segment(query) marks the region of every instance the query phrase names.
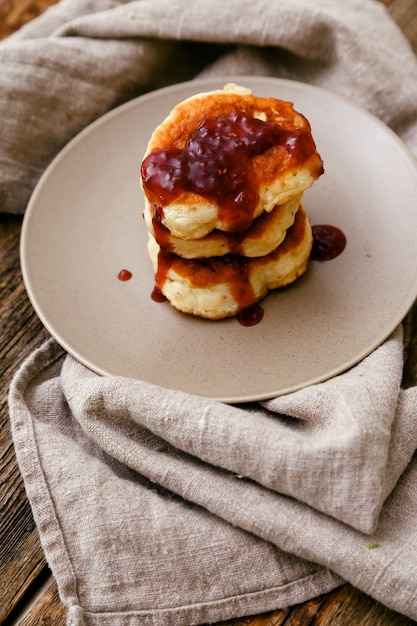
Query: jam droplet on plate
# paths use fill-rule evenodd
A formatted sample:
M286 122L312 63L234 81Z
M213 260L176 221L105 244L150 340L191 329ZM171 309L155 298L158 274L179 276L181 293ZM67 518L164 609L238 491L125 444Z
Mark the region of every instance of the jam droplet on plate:
M239 323L243 326L248 327L253 326L257 324L262 320L264 313L263 308L259 304L255 303L250 306L243 309L238 313L237 318Z
M165 302L168 300L157 286L155 286L151 294L151 299L156 302L161 303Z
M132 278L132 274L129 270L125 269L122 269L118 274L118 276L117 276L119 280L124 282L129 280Z
M347 242L345 234L337 227L330 225L316 225L312 227L313 237L313 242L312 251L310 257L311 260L323 261L332 260L341 254L345 248Z

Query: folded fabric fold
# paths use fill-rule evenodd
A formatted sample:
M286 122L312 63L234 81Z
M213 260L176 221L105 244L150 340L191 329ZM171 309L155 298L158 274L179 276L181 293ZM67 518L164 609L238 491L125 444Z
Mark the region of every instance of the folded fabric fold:
M268 610L297 603L337 587L344 581L327 569L285 553L271 543L241 529L146 478L142 470L150 465L153 450L162 453L163 445L149 433L140 443L133 434L124 443L124 457L129 458L132 441L136 444L131 468L110 455L87 436L71 413L62 390L60 375L66 356L52 339L31 355L14 380L10 395L12 429L19 464L48 562L56 578L61 599L68 607L68 624L72 626L96 625L120 626L139 624L158 626L200 624ZM216 494L208 482L202 491L214 498ZM175 480L172 470L167 464L165 476ZM191 467L188 482L191 490L194 478ZM104 441L107 432L103 424L102 432ZM179 479L185 484L188 480L182 475Z
M379 424L380 406L374 407L374 396L370 393L368 411L360 416L369 426L362 429L346 414L345 429L360 434L366 442L370 431L379 440L378 428L383 433L380 463L376 449L370 451L369 478L362 494L356 481L362 467L354 467L355 457L363 447L358 439L346 456L352 458L352 471L344 470L339 456L332 458L328 450L337 449L338 429L329 428L327 406L317 404L317 389L329 386L333 394L335 386L357 376L366 379L368 388L380 389L375 369L390 379L400 360L401 330L351 372L309 389L301 402L296 393L282 398L282 404L300 415L314 415L312 433L280 414L264 411L258 405L235 407L122 378L100 377L66 355L52 340L33 355L15 377L10 398L12 425L16 451L45 551L59 584L62 600L88 624L102 623L125 624L131 611L139 613L147 624L181 624L198 623L283 606L309 596L312 588L326 591L347 580L385 604L416 619L417 613L415 594L417 531L417 486L415 460L410 462L417 443L415 412L417 389L400 390L396 379L392 422ZM308 504L260 484L270 480L272 457L279 458L280 443L296 435L296 441L321 439L328 458L321 486L309 482L310 474L318 480L323 472L322 454L310 454L304 460L305 494L311 487L317 502ZM328 500L326 482L343 504L343 509L358 512L357 497L365 508L366 495L379 501L391 491L370 536L320 512L320 499ZM288 450L281 465L289 474L293 460ZM332 483L331 471L338 472L342 465L340 479ZM156 595L148 588L164 580ZM115 621L99 621L108 611ZM73 625L85 623L74 618ZM346 406L342 393L340 406Z
M387 467L392 427L395 417L402 373L402 346L400 329L394 337L352 370L332 380L265 403L263 412L258 406L244 408L229 406L171 392L146 383L121 378L93 376L75 360L68 358L62 372L63 389L74 416L85 432L110 455L137 470L135 456L144 444L139 464L142 473L155 482L162 480L157 474L158 457L169 455L174 475L179 473L178 462L193 463L189 456L183 459L181 451L238 476L249 478L269 489L293 497L366 533L374 532L383 502L409 461L414 448L401 460L394 454L399 467Z

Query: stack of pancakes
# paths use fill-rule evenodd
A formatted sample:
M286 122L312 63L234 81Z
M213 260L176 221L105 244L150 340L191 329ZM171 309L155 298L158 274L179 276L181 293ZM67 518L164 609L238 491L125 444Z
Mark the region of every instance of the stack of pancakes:
M323 172L323 165L312 137L309 123L304 116L295 111L291 103L275 99L254 96L249 90L231 84L220 90L196 95L178 104L152 134L141 168L141 178L145 199L144 216L149 233L148 250L154 268L156 289L177 309L186 313L210 319L219 319L236 315L257 303L271 290L289 285L306 271L313 241L310 224L301 202L303 194Z

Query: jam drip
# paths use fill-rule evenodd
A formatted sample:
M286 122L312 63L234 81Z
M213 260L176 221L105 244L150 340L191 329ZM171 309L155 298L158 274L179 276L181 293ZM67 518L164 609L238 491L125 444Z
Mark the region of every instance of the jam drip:
M172 247L170 241L170 232L167 227L163 223L163 208L155 204L154 204L152 208L153 209L152 224L154 232L155 239L159 246L165 250L165 251L170 252Z
M332 260L341 254L345 248L347 242L345 234L338 227L330 225L316 225L312 227L313 237L313 245L310 257L311 260L322 261Z
M118 274L118 279L123 282L130 280L132 278L132 274L129 270L125 269L122 269Z
M153 210L152 223L155 239L159 246L163 248L166 251L172 252L174 250L170 240L170 231L163 223L163 208L155 204L152 207ZM247 236L248 230L235 233L220 233L225 237L231 252L236 255L243 255L241 244ZM214 229L213 233L220 232Z
M163 294L159 288L155 285L155 286L151 294L151 299L156 302L161 303L165 302L168 300L167 299Z
M253 183L256 178L251 159L277 145L282 146L290 159L296 165L305 161L316 150L314 142L309 131L303 128L290 130L273 123L263 121L247 115L241 111L235 111L231 115L207 119L202 122L191 136L183 149L161 149L151 152L144 160L141 167L141 174L144 187L152 201L157 205L163 207L170 203L184 191L195 193L218 205L220 209L219 216L225 231L234 233L246 230L252 222L254 211L259 201L259 194Z
M198 260L198 264L185 260L160 247L158 254L158 263L155 275L155 282L157 290L161 292L166 281L168 272L172 266L196 288L204 288L214 283L220 274L229 285L232 294L240 309L250 306L254 299L253 290L249 278L249 266L247 258L228 254L221 257L214 257Z
M259 323L263 317L264 311L261 306L257 303L253 303L252 305L241 310L238 314L237 318L239 323L243 326L249 327L255 325Z

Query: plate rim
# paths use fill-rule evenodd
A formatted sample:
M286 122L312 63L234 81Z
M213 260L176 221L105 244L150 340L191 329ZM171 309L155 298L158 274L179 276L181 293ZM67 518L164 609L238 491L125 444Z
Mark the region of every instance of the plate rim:
M319 86L290 79L269 76L229 75L221 76L209 76L167 85L141 95L113 108L94 120L68 141L51 160L42 173L32 192L23 217L19 247L21 268L24 285L31 304L44 327L64 350L89 369L102 376L116 375L95 364L91 358L75 353L65 338L55 330L53 322L46 318L31 285L28 252L28 240L30 236L30 228L38 195L40 194L51 172L73 147L101 125L148 100L163 97L165 93L192 86L196 93L203 90L204 86L219 84L219 90L226 82L233 82L270 83L277 86L282 85L302 90L309 90L339 100L349 107L357 110L382 128L398 145L414 166L417 174L417 159L405 142L382 120L363 106L342 95ZM372 345L367 345L354 359L327 372L303 383L290 386L282 390L273 390L268 394L264 393L229 397L201 396L210 400L233 404L266 400L318 384L341 374L360 362L382 344L395 330L410 310L417 297L417 275L414 282L410 282L410 296L398 313L389 330L382 332ZM193 392L174 389L179 392L189 394Z

